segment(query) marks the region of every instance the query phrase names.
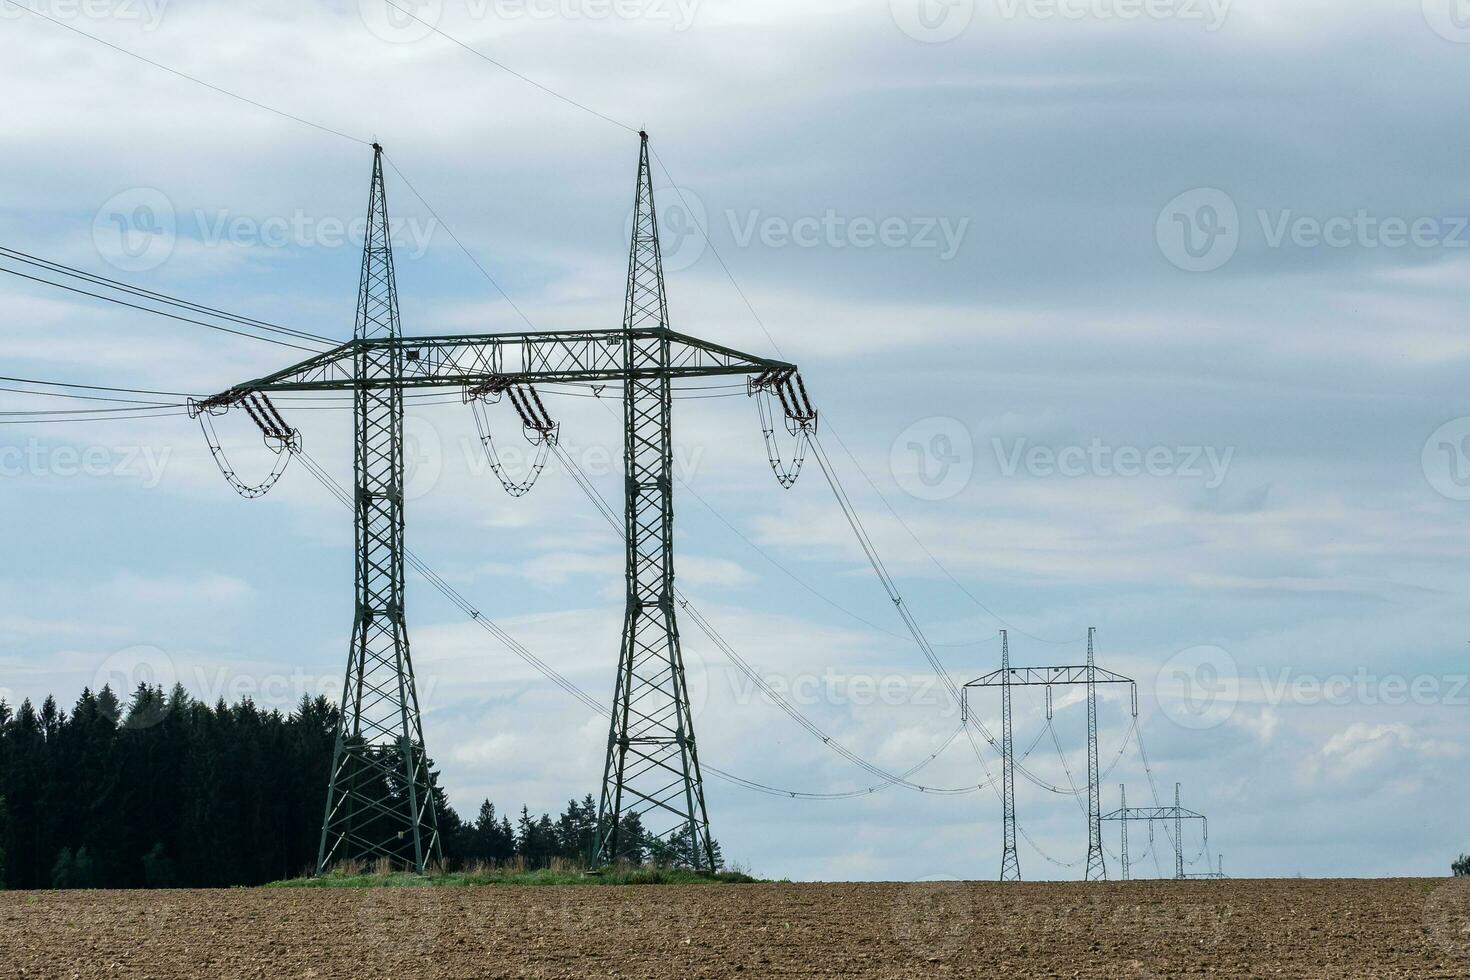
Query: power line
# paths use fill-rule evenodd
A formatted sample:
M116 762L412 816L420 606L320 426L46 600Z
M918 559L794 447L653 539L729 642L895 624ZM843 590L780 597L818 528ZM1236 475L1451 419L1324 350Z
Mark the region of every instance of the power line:
M516 78L563 102L631 133L638 133L637 128L624 123L563 94L517 71L442 30L435 24L425 20L412 11L400 6L392 0L382 0L386 5L413 19L425 27L480 59Z
M96 401L112 403L126 403L132 405L143 405L156 408L167 408L182 407L180 403L166 403L154 401L103 396L91 396L65 392L41 391L5 386L0 386L0 391L44 397L62 398L86 401ZM114 409L98 409L110 411Z
M414 186L391 158L384 154L391 168L451 238L465 256L491 284L522 320L533 330L534 326L526 315L494 278L473 255L449 226Z
M59 20L16 0L0 0L57 26L103 45L115 51L220 94L332 135L363 145L369 145L370 141L354 137L335 129L274 107L215 85L192 75L158 62Z
M708 638L782 710L808 732L848 760L869 772L893 783L921 792L955 795L976 791L980 786L943 789L908 783L903 777L897 777L868 762L837 743L773 688L758 671L753 668L694 606L683 591L675 587L674 594L681 607ZM612 507L595 488L572 457L558 444L554 448L567 471L618 536L622 539L626 536ZM946 747L960 733L958 729L946 742Z
M339 342L331 338L292 328L285 327L256 318L230 312L86 271L0 244L0 258L7 258L84 281L90 284L115 289L138 298L150 300L185 309L192 312L211 315L245 326L304 340L336 346Z
M425 580L478 625L566 692L601 716L606 717L609 711L605 705L531 652L483 614L475 606L413 552L405 548L406 560ZM733 783L773 795L806 799L836 799L866 796L883 789L882 785L837 793L819 793L775 787L706 766L714 774ZM298 450L297 454L313 477L345 506L352 507L351 495L304 450ZM958 735L961 729L957 730L933 753L898 777L887 773L877 767L870 767L885 776L885 784L907 785L906 778L937 758ZM840 748L828 739L824 740L835 749ZM963 789L969 793L980 787ZM932 793L946 792L929 788Z
M320 348L308 347L191 318L123 300L62 283L34 276L12 269L0 266L0 271L17 277L147 313L245 338L266 342L312 354L321 353Z
M540 89L558 99L583 110L588 112L629 131L633 131L633 127L629 126L611 118L587 106L557 92L509 68L496 60L484 55L480 52L442 31L437 26L424 21L411 11L406 10L390 0L384 0L388 5L430 28L430 29L474 54L489 63L511 74L519 79ZM749 311L760 327L762 331L778 352L780 352L780 346L776 341L755 310L753 305L740 286L729 267L713 242L709 240L708 235L700 228L701 233L710 247L714 255ZM915 634L915 640L925 652L927 656L931 656L931 661L936 666L936 670L949 686L953 687L953 681L949 679L947 675L942 673L942 669L935 659L933 661L932 651L930 650L927 642L917 630L917 625L908 614L902 605L901 600L895 597L895 602L902 616ZM855 524L854 529L858 534L860 542L864 542L865 551L869 552L869 557L880 577L887 583L892 583L888 575L886 569L882 567L881 559L869 548L869 543L865 542L863 533L859 526ZM204 84L212 89L258 106L277 113L284 116L306 124L315 126L317 125L306 120L288 113L281 112L263 104L238 96L233 93L227 91L205 83L201 82L199 84ZM507 300L525 320L524 312L520 311L505 293L483 267L478 263L459 240L451 233L457 244L480 270L483 274ZM658 161L659 165L665 175L674 186L682 201L683 197L682 193L674 182L672 176L667 167L660 158ZM410 186L411 190L430 211L437 219L438 216L418 192ZM850 501L844 508L849 515L849 520L853 521L856 517L855 511L850 508ZM972 745L976 752L977 758L981 758L982 765L984 761L978 747L971 736L970 738ZM200 82L199 80L180 72L175 72L171 69L165 69L188 79L192 81ZM840 503L843 499L842 492L834 482L833 485L834 492L838 494ZM828 472L829 478L829 482L833 482L834 476L831 471L830 464L823 468ZM336 135L346 135L337 132L326 127L317 126L317 128L336 133ZM926 553L930 555L931 559L938 565L937 559L925 548ZM964 590L968 596L979 604L978 600L966 590ZM982 608L993 616L995 614L981 604ZM872 483L871 479L867 477L865 471L863 474L870 484ZM912 536L913 533L905 523L905 527ZM847 451L849 456L852 455L843 444L844 451ZM164 67L154 62L148 61L158 67ZM85 36L92 37L84 32L77 31ZM130 54L132 53L120 48L118 50ZM969 734L967 725L964 729L967 735ZM403 177L401 170L398 176ZM14 0L7 0L7 2L14 2ZM993 743L994 739L988 739ZM946 568L945 573L949 574ZM395 170L399 169L395 165ZM122 304L126 306L132 304ZM109 45L111 48L116 46ZM100 40L93 37L94 40ZM54 283L51 285L60 285ZM900 523L903 523L900 517ZM950 578L954 580L951 574ZM853 462L856 463L855 457ZM34 10L30 12L36 13ZM983 732L983 724L981 727ZM684 202L687 207L687 202ZM877 486L874 486L875 491ZM22 7L24 9L31 9ZM85 291L76 290L80 292ZM895 511L895 518L897 516ZM890 510L892 509L890 504ZM922 546L922 542L919 542Z
M77 417L49 417L6 420L3 424L8 425L77 422L120 421L124 420L165 418L174 416L183 417L188 413L182 411L169 411L156 414L114 415L83 418Z
M0 376L0 381L7 381L17 383L51 387L69 388L92 391L107 391L131 394L160 395L174 397L195 397L193 393L83 384L62 382L7 376Z

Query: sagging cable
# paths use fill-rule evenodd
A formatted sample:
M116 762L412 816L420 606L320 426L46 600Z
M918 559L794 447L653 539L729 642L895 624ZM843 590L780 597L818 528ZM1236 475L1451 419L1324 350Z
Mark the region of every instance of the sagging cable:
M492 470L505 491L512 497L522 497L533 488L545 467L550 451L558 443L559 425L552 418L533 386L516 384L504 377L497 377L484 384L465 390L464 397L471 407L479 437ZM495 444L484 403L497 404L502 396L506 397L521 419L523 436L535 450L528 477L519 481L511 478Z
M798 480L812 434L816 429L818 416L797 370L793 368L769 369L748 381L747 392L756 402L769 464L781 487L789 490ZM772 397L780 401L785 428L795 440L787 463L777 443Z
M302 449L301 432L288 424L275 406L263 392L233 390L202 400L188 399L188 414L198 419L213 459L229 484L244 499L258 498L269 492L281 478L292 457ZM261 483L249 484L240 478L223 449L213 423L213 416L224 415L234 405L242 406L251 420L261 432L264 444L277 458L268 476Z

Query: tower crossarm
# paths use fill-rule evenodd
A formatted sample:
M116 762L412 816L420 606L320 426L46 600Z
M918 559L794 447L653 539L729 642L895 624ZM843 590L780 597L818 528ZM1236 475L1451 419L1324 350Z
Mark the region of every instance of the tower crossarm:
M1045 686L1087 683L1087 666L1076 666L1011 668L1009 682L1010 686ZM997 670L965 683L964 687L999 687L1004 683L1003 670ZM1134 684L1133 679L1101 668L1095 668L1095 684L1119 683Z
M1101 815L1100 819L1106 821L1144 821L1190 819L1206 820L1205 815L1187 809L1171 806L1162 807L1126 807Z
M514 383L582 382L602 383L661 377L680 379L757 375L771 370L794 369L795 365L753 355L659 327L635 329L631 337L636 344L667 339L670 354L666 367L627 367L623 352L630 333L621 329L407 337L379 337L354 340L262 378L240 384L201 402L202 409L231 404L250 392L356 390L391 388L471 387L499 380ZM367 354L368 365L387 361L373 356L376 348L401 347L403 352L401 375L378 371L360 379L356 375L360 354Z

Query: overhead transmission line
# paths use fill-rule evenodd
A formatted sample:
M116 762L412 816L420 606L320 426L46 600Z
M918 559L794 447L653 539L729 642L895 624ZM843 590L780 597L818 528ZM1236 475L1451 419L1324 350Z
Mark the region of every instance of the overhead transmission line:
M220 94L320 131L363 145L370 145L370 141L355 137L330 127L280 109L213 84L198 77L174 68L92 34L16 0L0 0L0 3L7 3L23 11L151 66Z
M675 586L674 595L681 608L707 637L713 643L778 707L799 725L840 755L872 774L917 791L945 795L967 794L982 788L978 785L946 789L913 784L900 779L861 758L833 740L769 684L759 671L746 661L693 604L682 590ZM606 500L596 489L565 448L559 445L553 447L564 467L620 539L626 536L622 523ZM957 727L941 748L946 747L961 733Z
M63 23L41 13L15 0L0 0L18 7L25 11L49 21L122 53L158 68L217 92L291 120L307 125L319 130L366 145L368 141L353 137L339 131L258 101L238 94L214 85L189 74L182 72L137 54L133 52ZM634 128L613 118L595 110L536 81L483 54L476 49L453 37L434 25L424 21L411 11L406 10L390 0L382 0L388 5L430 27L430 29L496 67L568 104L578 108L619 127L634 132ZM780 347L761 318L726 262L703 228L699 228L700 233L730 280L732 285L758 325L767 338L779 353ZM927 548L923 548L937 567L956 584L960 586L962 592L980 607L985 612L1001 622L1006 623L959 583ZM931 645L922 637L922 633L917 631L917 625L907 613L902 604L901 599L895 599L895 605L901 611L906 622L916 634L915 639L928 658L933 656ZM838 439L839 443L870 485L877 491L876 486L856 458L837 435L834 428L834 436ZM655 152L655 158L666 177L675 188L677 193L683 201L682 192L678 191L677 185L667 167ZM923 547L922 543L889 503L888 505L894 516L910 535ZM1018 633L1039 641L1051 643L1074 642L1049 640L1011 626ZM984 759L967 726L964 726L964 730L981 762L985 765ZM948 687L953 687L953 681L940 668L936 671ZM886 571L882 569L881 561L875 564L875 571L878 571L880 579L887 579ZM1022 830L1023 835L1034 848L1036 844ZM995 790L993 775L989 780L989 785ZM994 746L994 739L986 732L987 739ZM456 238L457 243L468 255L468 251ZM859 528L853 527L859 534L861 539L862 533ZM887 504L887 499L879 492L880 497ZM990 776L988 765L986 767L987 776ZM419 196L422 202L423 198L414 191L415 196ZM823 467L830 472L830 466ZM490 278L487 271L486 276ZM501 290L503 296L505 291Z
M11 4L138 60L237 100L326 132L367 145L366 141L204 81L198 78L142 56L51 18L15 0L0 0ZM634 127L592 108L513 69L390 0L382 0L386 5L415 20L439 35L491 65L565 103L630 132L637 131ZM1060 644L1074 642L1043 638L1008 623L963 586L923 544L882 494L878 491L893 516L925 551L932 562L981 610L1016 633L1041 642ZM696 221L696 228L750 314L779 355L781 348L708 233ZM446 230L461 250L502 295L523 320L530 321L504 290L474 257L459 238L445 224ZM687 210L688 204L666 164L654 149L653 157ZM877 491L876 485L831 425L829 416L829 427L841 446L868 483ZM432 207L390 159L390 164L425 207L443 224Z
M606 717L609 710L602 702L567 678L516 640L481 612L411 550L405 550L405 559L425 580L478 625L562 689L599 715ZM727 781L774 795L805 799L839 799L871 795L893 784L918 789L917 784L908 783L907 778L937 758L959 733L957 729L935 752L901 774L891 774L864 761L860 764L866 770L882 776L883 784L843 793L816 793L775 787L707 766L709 770ZM308 471L333 496L346 506L352 507L351 495L306 452L298 449L296 453ZM827 736L824 742L837 751L840 747ZM960 792L973 792L981 787L967 787ZM926 788L930 792L953 792Z
M23 263L39 271L80 281L93 288L87 288L2 265L0 271L26 280L185 323L238 336L291 348L314 354L338 343L329 338L239 315L95 274L0 245L0 259ZM169 307L195 315L189 317L158 306ZM199 319L195 316L206 316L225 323ZM137 302L121 298L113 293L134 298ZM279 336L267 336L253 331L263 331ZM303 341L313 346L306 346L290 341Z

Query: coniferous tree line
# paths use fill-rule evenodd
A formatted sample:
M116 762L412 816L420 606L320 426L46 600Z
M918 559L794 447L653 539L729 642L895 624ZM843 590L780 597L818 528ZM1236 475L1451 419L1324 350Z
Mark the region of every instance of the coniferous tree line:
M261 710L248 699L233 705L202 703L177 686L171 692L141 684L125 706L109 688L85 692L68 714L49 696L38 709L28 700L15 709L0 700L0 884L13 889L64 887L217 887L258 884L302 875L314 868L339 711L326 697L303 698L291 713ZM591 795L570 802L557 819L522 808L514 820L486 799L471 822L462 820L435 781L434 789L445 863L451 869L472 864L518 863L533 869L559 860L587 864L597 845L597 805ZM687 833L668 842L647 839L635 814L621 825L622 859L631 863L682 864L689 850Z

